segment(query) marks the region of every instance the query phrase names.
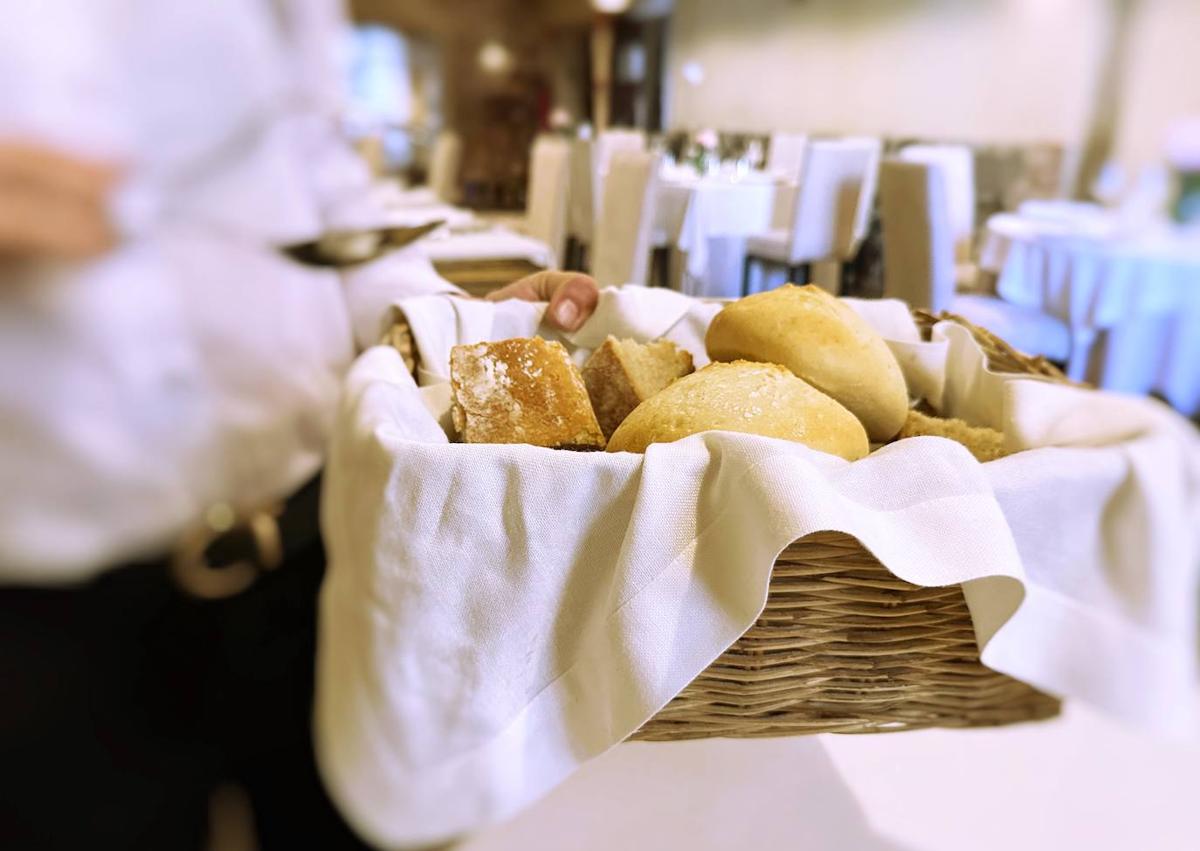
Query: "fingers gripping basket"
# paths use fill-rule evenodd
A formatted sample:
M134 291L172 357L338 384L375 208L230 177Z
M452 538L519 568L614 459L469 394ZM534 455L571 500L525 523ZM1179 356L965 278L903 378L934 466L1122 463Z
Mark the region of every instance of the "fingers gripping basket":
M852 537L830 531L809 536L790 544L776 560L764 612L749 630L631 738L635 740L671 740L716 737L766 737L819 733L866 733L937 727L993 726L1049 718L1059 713L1060 702L1032 687L981 665L970 615L960 586L924 588L896 578ZM955 321L971 330L987 354L993 369L1066 380L1047 360L1022 355L991 334L954 315L917 313L915 318L927 329L940 319Z

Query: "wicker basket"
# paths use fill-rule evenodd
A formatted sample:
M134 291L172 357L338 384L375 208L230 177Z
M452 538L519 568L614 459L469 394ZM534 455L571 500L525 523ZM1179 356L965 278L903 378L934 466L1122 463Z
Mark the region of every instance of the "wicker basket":
M776 561L764 610L754 625L653 718L629 738L636 740L671 740L716 737L768 737L817 733L871 733L935 727L995 726L1054 717L1060 710L1059 700L980 664L971 618L960 586L923 588L894 577L850 535L830 532L813 534L788 546ZM959 316L916 311L913 316L926 332L939 320L952 320L969 329L985 350L993 369L1067 381L1051 362L1025 355ZM416 349L402 316L382 340L398 349L412 370L416 365Z
M775 563L765 609L753 626L630 739L658 741L715 737L767 737L819 733L870 733L937 727L995 726L1054 717L1061 708L1058 700L981 664L970 615L960 586L922 588L894 577L851 536L830 532L811 535L788 546ZM941 318L955 321L971 330L987 354L992 368L1066 381L1053 363L1021 354L995 336L952 314L914 313L925 331Z

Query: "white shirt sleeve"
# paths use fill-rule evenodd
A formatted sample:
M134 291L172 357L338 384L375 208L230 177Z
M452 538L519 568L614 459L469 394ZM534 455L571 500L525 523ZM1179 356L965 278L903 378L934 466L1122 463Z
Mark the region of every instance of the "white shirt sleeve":
M333 59L344 21L340 4L331 0L289 0L281 8L292 49L290 57L296 77L303 81L304 108L310 116L298 126L312 190L316 198L325 230L381 227L389 224L388 210L380 203L368 166L344 138L336 117L342 105L343 84L338 75L338 63ZM376 261L344 271L342 276L355 343L360 350L377 343L391 321L394 305L403 298L440 293L463 295L462 291L438 274L418 245L386 255Z
M420 295L464 293L438 274L417 245L395 252L370 263L346 271L343 275L346 296L356 346L361 350L378 343L393 318L393 308L402 299Z

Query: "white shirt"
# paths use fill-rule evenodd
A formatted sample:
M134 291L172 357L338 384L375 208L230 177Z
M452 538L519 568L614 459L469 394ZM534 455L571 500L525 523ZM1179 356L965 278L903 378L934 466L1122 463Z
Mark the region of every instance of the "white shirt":
M113 204L128 237L118 249L94 262L0 271L0 467L0 582L46 583L84 579L115 563L165 553L183 529L217 501L253 504L288 495L320 468L339 383L356 349L377 340L389 306L398 296L452 289L418 252L401 252L348 276L298 266L271 246L315 237L349 198L366 194L367 172L337 137L335 53L341 11L336 0L206 0L194 4L155 0L41 0L8 5L0 15L0 136L46 142L81 155L112 157L125 165L126 179Z

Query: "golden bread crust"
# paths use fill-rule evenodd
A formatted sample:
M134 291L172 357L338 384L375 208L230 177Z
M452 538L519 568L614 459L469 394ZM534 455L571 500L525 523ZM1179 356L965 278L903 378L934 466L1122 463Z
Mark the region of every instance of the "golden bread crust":
M452 349L450 365L452 403L451 410L452 422L465 443L522 443L555 448L604 449L605 439L594 414L581 376L562 344L537 338L518 338L508 340L456 346Z
M709 357L716 361L748 360L780 364L845 406L860 419L872 441L883 442L892 438L903 425L908 409L907 387L898 363L884 340L870 325L835 297L812 285L800 287L791 284L727 304L710 324L705 341Z
M742 432L792 440L852 461L866 456L870 447L862 424L845 408L780 365L741 361L730 363L714 363L675 382L637 407L613 433L607 450L642 452L652 443L675 441L703 431L716 430Z

